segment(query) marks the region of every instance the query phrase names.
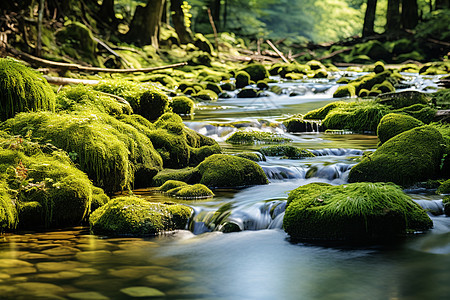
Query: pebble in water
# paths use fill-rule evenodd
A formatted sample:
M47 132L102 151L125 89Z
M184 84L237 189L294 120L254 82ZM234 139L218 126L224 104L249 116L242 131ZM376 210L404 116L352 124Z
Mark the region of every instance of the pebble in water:
M97 292L79 292L77 293L70 293L67 295L70 299L81 300L107 300L111 299Z
M164 293L156 289L143 286L138 286L134 287L130 287L122 289L120 291L125 294L131 297L135 297L139 298L144 297L164 297L165 295Z

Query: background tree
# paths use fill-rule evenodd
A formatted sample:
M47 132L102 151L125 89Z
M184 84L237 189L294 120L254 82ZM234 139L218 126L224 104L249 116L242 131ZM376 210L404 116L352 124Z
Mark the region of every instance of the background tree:
M386 23L385 29L385 33L391 34L400 31L401 26L400 5L400 0L388 0L387 6Z
M184 1L180 0L170 0L170 9L172 13L172 20L173 24L181 43L185 44L193 42L193 36L191 31L189 27L186 23L186 17L182 6ZM188 5L187 2L184 4Z
M374 27L376 12L377 0L368 0L367 3L367 7L365 13L363 28L362 36L365 37L375 34Z
M401 14L402 28L405 29L414 29L417 25L419 21L418 6L417 0L402 0L402 6Z

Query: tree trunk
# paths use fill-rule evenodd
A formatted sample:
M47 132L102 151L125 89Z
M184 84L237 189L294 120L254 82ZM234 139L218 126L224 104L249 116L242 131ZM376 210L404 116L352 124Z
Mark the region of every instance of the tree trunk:
M221 0L210 0L209 5L210 10L211 8L211 13L216 27L219 28L220 26L220 16Z
M103 0L99 13L99 17L108 22L116 22L116 20L114 8L114 0Z
M192 43L193 41L193 36L191 30L186 26L185 21L185 16L183 11L181 7L182 3L182 0L171 0L171 4L170 9L172 12L172 20L175 30L176 31L181 43L183 44Z
M413 29L417 26L419 18L418 11L418 7L417 0L402 0L402 12L401 16L402 24L403 29Z
M140 45L144 45L149 44L155 47L155 48L159 48L159 37L161 22L161 18L164 4L165 0L148 0L147 5L145 6L137 6L132 20L130 26L130 28L125 37L127 41Z
M435 8L438 9L450 9L450 0L436 0L435 3Z
M387 14L386 18L387 20L385 29L386 33L391 33L400 31L401 22L400 11L400 0L388 0L387 9Z
M367 2L367 6L365 14L363 29L362 36L365 37L369 36L374 34L374 25L376 13L376 10L377 0L368 0Z

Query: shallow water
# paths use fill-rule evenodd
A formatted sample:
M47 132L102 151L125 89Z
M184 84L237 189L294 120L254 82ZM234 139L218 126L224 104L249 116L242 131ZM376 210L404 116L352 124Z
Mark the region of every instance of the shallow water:
M446 299L450 293L450 219L442 215L442 197L427 191L411 194L412 198L435 215L430 214L435 227L429 232L392 245L359 247L325 246L292 243L281 228L288 191L311 182L345 183L349 168L356 163L363 153L376 147L377 139L374 135L338 134L332 135L314 132L294 135L286 134L280 123L280 117L309 111L332 101L333 81L311 81L285 83L285 88L306 92L303 96L290 97L286 95L252 99L221 99L214 103L206 103L197 111L194 121L185 121L189 127L218 140L226 152L254 151L264 145L229 145L223 141L236 129L236 122L244 124L246 128L275 132L294 139L291 144L314 151L319 156L300 160L283 159L271 157L260 163L270 180L270 184L238 190L218 190L214 198L200 201L187 201L170 198L146 188L135 193L152 201L174 201L188 204L194 208L195 214L186 230L150 238L109 238L90 235L86 227L46 232L25 232L0 236L0 299L131 299L135 298L200 299ZM435 84L418 77L412 77L415 89ZM230 228L241 232L222 233ZM235 127L223 125L234 121Z

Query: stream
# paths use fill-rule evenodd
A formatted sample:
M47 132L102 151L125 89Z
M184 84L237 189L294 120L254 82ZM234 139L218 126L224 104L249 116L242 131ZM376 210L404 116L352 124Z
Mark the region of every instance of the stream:
M226 138L240 128L273 132L291 138L291 145L311 150L316 157L295 160L270 157L259 163L269 178L270 184L237 190L217 190L214 197L206 200L190 201L171 198L150 189L135 190L135 194L155 202L173 201L186 204L194 208L194 214L185 230L144 238L125 237L113 238L90 235L87 226L45 232L22 232L0 235L0 299L260 299L448 299L450 293L450 219L443 214L442 197L429 190L407 190L413 199L428 211L435 225L430 232L388 245L362 246L315 245L302 243L292 243L281 227L288 193L299 186L314 182L323 182L338 185L346 183L349 170L366 151L374 151L378 141L376 135L319 133L313 125L311 132L296 134L286 133L279 119L298 113L305 113L335 100L332 96L341 71L334 80L317 80L287 81L280 85L284 90L280 96L267 91L266 96L252 99L232 98L209 103L200 103L193 120L185 120L186 126L218 141L226 153L256 151L265 144L233 145L225 143ZM409 80L404 84L410 89L436 88L437 76L424 78L417 75L407 74Z

